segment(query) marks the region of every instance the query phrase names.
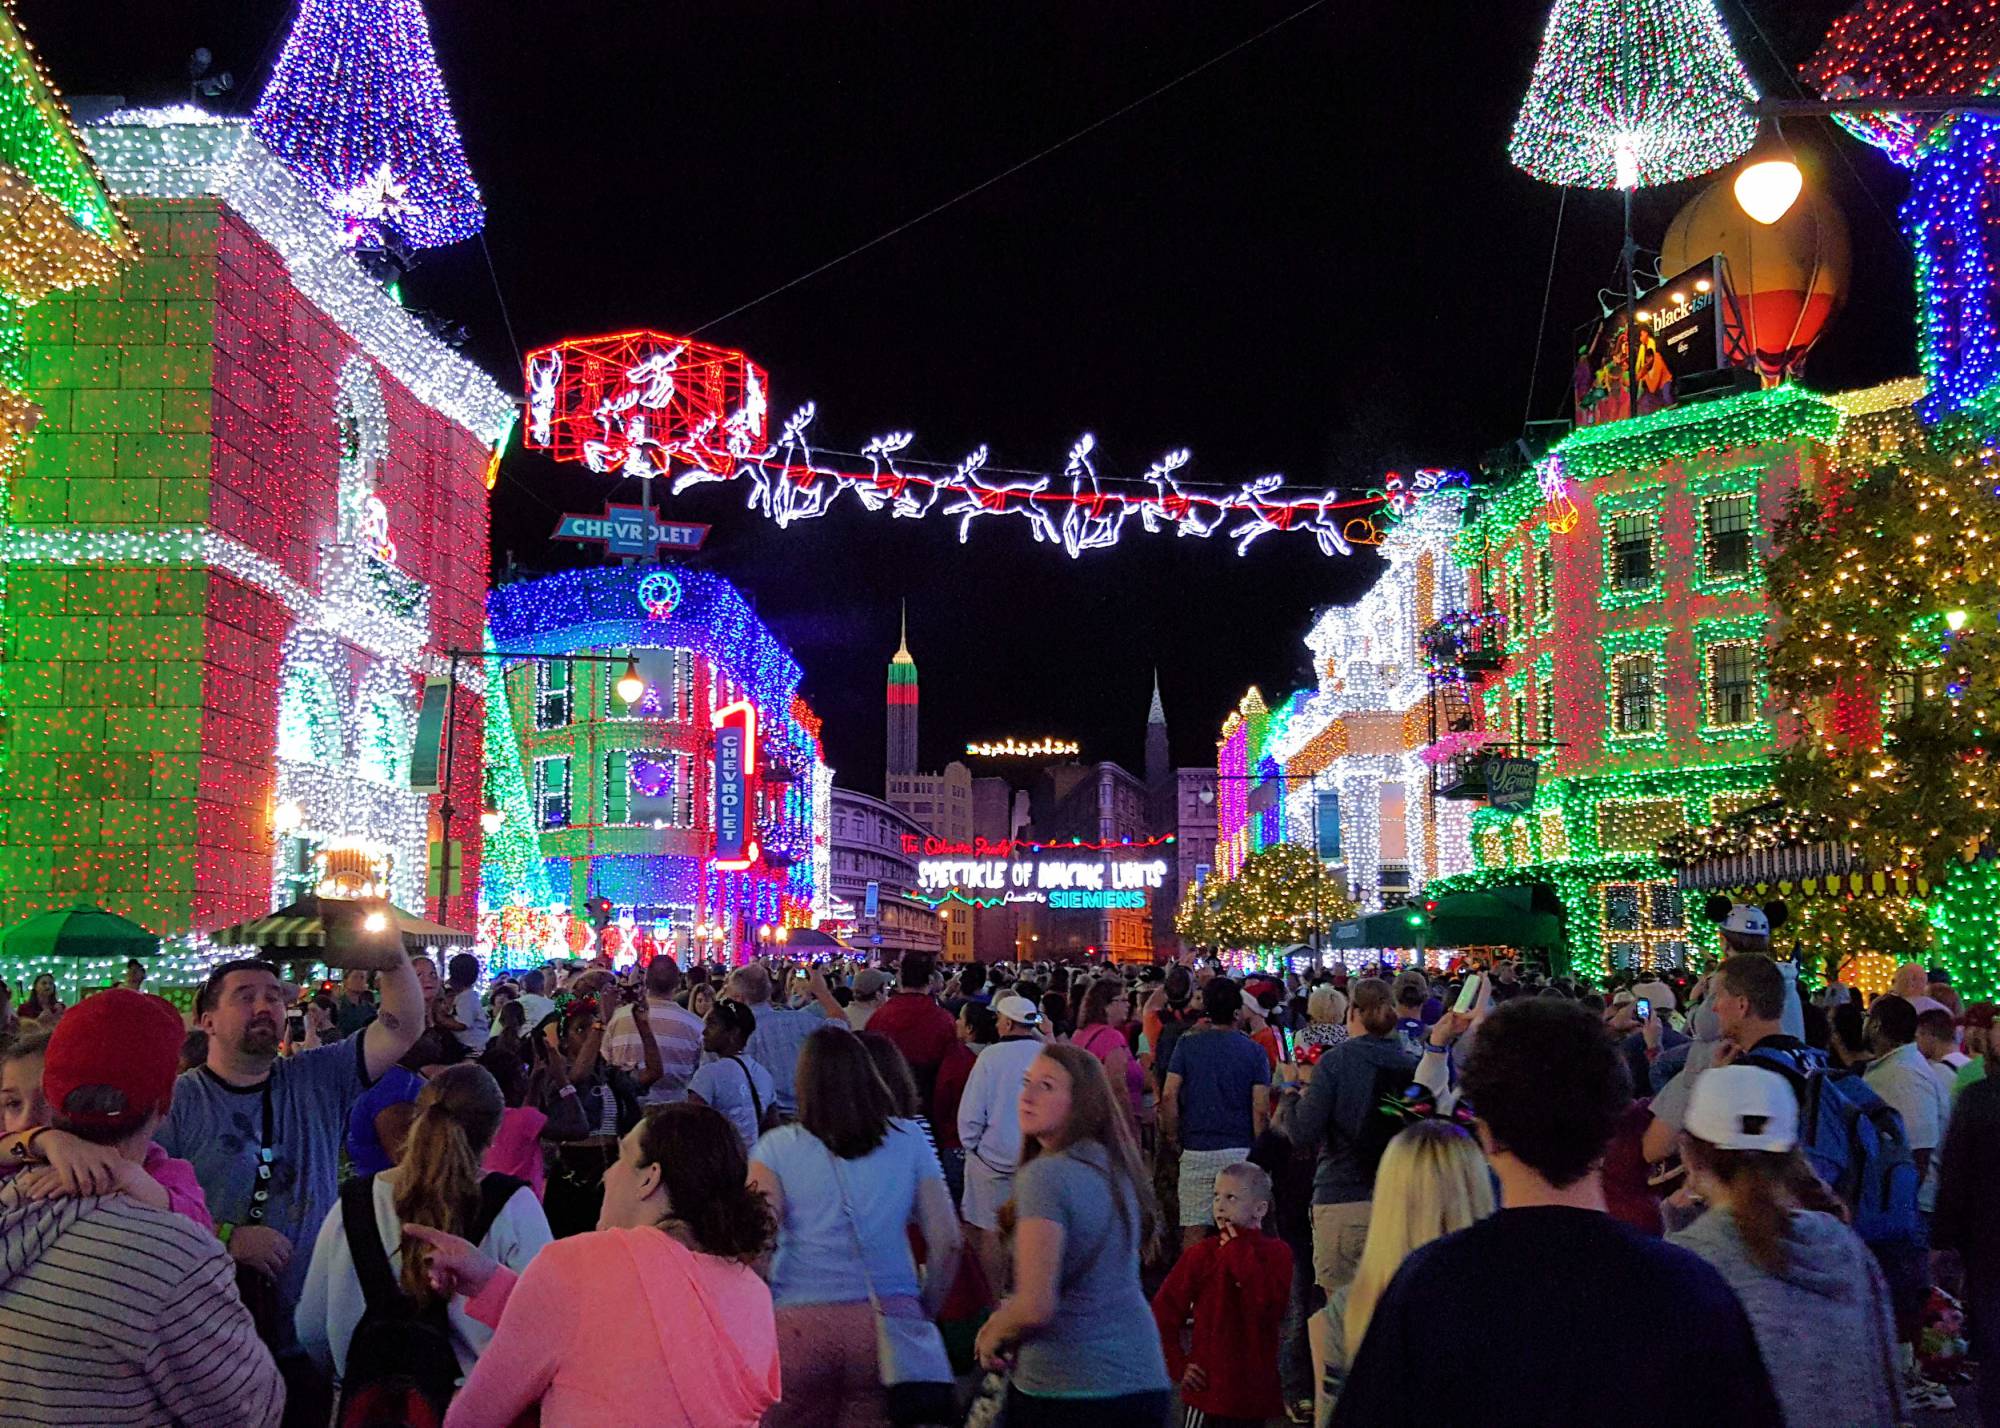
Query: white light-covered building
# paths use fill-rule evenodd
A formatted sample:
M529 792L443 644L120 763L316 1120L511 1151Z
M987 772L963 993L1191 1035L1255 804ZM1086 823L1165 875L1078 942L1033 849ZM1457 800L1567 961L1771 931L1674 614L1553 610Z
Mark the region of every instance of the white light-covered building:
M1284 768L1283 840L1317 849L1328 862L1344 869L1350 894L1366 912L1404 901L1433 879L1471 868L1469 805L1431 798L1431 769L1423 754L1434 738L1430 705L1432 689L1420 636L1443 612L1465 606L1465 574L1450 557L1450 544L1460 525L1465 492L1450 487L1426 495L1414 511L1388 531L1379 549L1387 569L1358 602L1324 611L1305 637L1318 675L1318 689L1292 702L1282 728L1272 730L1264 751Z

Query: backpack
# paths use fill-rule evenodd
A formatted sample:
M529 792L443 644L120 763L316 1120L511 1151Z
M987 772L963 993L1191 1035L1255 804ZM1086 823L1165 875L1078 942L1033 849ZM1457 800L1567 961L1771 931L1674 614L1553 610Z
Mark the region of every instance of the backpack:
M1200 1020L1199 1014L1190 1009L1178 1012L1170 1010L1163 1013L1158 1046L1154 1049L1153 1074L1156 1093L1163 1093L1174 1049L1180 1037Z
M1364 1119L1354 1134L1350 1154L1355 1165L1372 1186L1380 1162L1391 1140L1406 1127L1427 1116L1419 1101L1411 1097L1413 1069L1405 1064L1376 1068Z
M1916 1235L1918 1224L1917 1200L1920 1181L1901 1118L1857 1073L1831 1067L1824 1053L1808 1048L1768 1048L1748 1053L1741 1061L1778 1072L1792 1084L1801 1104L1800 1148L1811 1168L1851 1210L1853 1230L1870 1246L1907 1242Z
M374 1209L373 1176L349 1180L339 1192L347 1242L367 1305L350 1341L336 1420L337 1428L439 1428L461 1375L443 1301L421 1308L401 1289L381 1237ZM527 1182L494 1172L481 1178L479 1210L466 1238L481 1243L505 1204Z

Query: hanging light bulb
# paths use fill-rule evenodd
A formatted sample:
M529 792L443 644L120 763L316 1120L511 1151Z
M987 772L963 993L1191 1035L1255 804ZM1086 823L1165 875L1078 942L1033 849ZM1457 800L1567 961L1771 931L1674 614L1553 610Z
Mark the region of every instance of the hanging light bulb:
M619 698L628 706L637 702L646 692L646 684L636 668L636 658L628 658L627 668L615 683L615 690Z
M1768 226L1776 223L1790 211L1802 192L1803 177L1795 156L1774 119L1765 127L1756 144L1746 156L1734 182L1733 188L1739 207L1757 222Z
M488 808L483 810L480 816L480 821L483 832L490 837L499 833L504 825L504 816L498 809Z

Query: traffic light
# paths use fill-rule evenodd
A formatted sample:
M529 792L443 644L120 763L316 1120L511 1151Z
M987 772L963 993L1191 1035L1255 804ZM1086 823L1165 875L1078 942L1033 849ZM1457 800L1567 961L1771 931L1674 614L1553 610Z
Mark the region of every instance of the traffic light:
M589 898L586 903L586 910L593 927L601 934L610 924L615 911L613 903L606 897L600 895Z

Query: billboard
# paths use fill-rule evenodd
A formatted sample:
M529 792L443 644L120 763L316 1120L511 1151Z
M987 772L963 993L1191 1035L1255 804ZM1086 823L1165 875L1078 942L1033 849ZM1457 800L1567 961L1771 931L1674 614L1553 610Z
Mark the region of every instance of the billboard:
M1728 367L1754 367L1737 301L1727 282L1720 259L1711 256L1641 296L1636 307L1637 355L1636 386L1638 416L1670 406L1678 400L1678 387L1687 377ZM1581 427L1627 418L1632 377L1625 308L1621 305L1614 313L1580 329L1573 387L1576 426Z

